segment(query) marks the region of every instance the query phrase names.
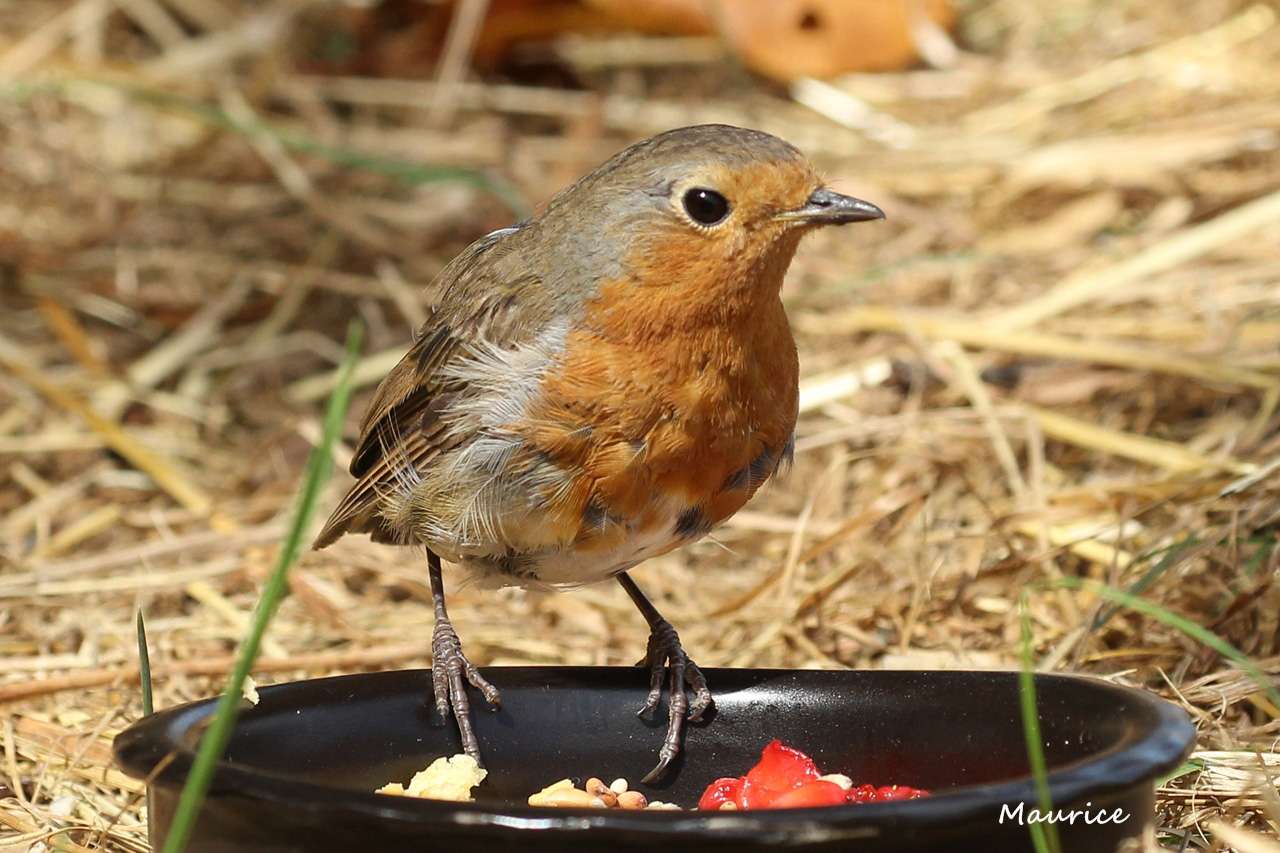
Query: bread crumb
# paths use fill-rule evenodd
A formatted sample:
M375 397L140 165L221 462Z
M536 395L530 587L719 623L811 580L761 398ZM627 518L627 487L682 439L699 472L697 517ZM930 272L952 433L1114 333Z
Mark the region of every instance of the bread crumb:
M474 800L471 791L485 779L487 771L479 766L475 759L465 754L437 758L425 769L416 773L410 781L407 789L401 783L390 783L378 789L377 793L459 802L470 802Z
M585 790L577 789L571 780L567 778L558 781L529 796L527 801L530 806L559 807L566 808L580 808L595 807L594 801L599 799Z

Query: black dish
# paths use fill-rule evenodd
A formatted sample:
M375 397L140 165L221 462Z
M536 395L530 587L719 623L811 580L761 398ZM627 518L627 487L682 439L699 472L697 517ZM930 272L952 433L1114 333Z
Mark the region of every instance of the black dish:
M490 774L471 805L375 795L371 791L390 781L405 782L437 756L460 752L455 727L441 724L428 701L429 671L401 671L318 679L262 688L260 705L243 712L188 849L192 851L515 850L705 851L716 850L1019 851L1032 849L1028 830L1013 813L1021 803L1026 817L1036 801L1025 754L1016 672L960 672L708 670L718 707L708 721L688 728L683 755L662 785L636 784L651 767L665 727L664 707L657 722L636 719L646 689L644 672L629 668L487 668L484 673L502 692L505 707L497 713L476 710L476 730ZM1092 679L1040 674L1035 683L1055 809L1083 809L1090 818L1056 825L1065 851L1111 851L1124 838L1139 837L1153 817L1153 779L1177 765L1192 745L1193 728L1183 711L1151 695ZM934 797L906 802L731 813L533 809L524 804L527 796L559 778L624 777L650 797L691 807L714 777L745 773L774 736L811 754L824 772L844 772L857 782L896 783L932 789ZM162 843L192 757L191 748L214 705L209 700L165 711L139 721L115 739L115 755L128 774L145 779L167 755L175 755L152 782L151 841ZM1095 817L1117 809L1128 819L1098 824Z

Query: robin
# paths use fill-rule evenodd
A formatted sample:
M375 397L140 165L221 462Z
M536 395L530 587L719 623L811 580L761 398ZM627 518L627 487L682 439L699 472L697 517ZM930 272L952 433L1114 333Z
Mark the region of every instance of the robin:
M641 715L655 712L667 673L669 726L649 781L659 778L679 751L684 719L698 720L713 703L706 679L684 650L677 633L626 573L642 561L698 539L740 509L792 456L798 397L798 357L779 293L800 238L820 227L884 218L878 206L826 189L812 164L791 144L762 132L719 124L671 130L630 146L553 198L537 216L479 238L440 273L436 301L409 351L380 384L365 416L349 472L357 479L319 534L314 547L323 549L345 533L370 533L375 542L425 546L434 605L432 680L436 707L443 718L453 713L465 752L479 760L466 684L497 707L500 694L465 656L446 609L440 559L458 563L484 583L551 589L617 579L651 628L645 658L650 687Z

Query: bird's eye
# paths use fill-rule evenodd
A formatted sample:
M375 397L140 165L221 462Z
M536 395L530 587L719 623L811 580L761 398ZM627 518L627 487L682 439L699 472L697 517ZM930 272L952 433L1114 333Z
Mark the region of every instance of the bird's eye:
M729 213L729 202L723 195L713 190L705 188L693 188L686 192L683 198L683 205L689 216L697 223L708 226L715 225L724 219Z

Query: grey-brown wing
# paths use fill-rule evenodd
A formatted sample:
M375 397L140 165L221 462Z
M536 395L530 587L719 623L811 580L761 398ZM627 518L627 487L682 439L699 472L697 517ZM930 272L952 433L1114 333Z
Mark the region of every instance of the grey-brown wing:
M518 266L517 247L502 244L518 231L507 229L482 238L457 257L441 274L440 300L409 350L378 387L363 420L360 435L349 471L357 479L325 524L312 547L323 548L347 532L370 532L376 541L403 542L404 532L390 529L377 512L380 498L401 481L405 471L423 471L435 458L467 437L454 435L439 417L449 403L468 390L447 377L446 365L469 354L480 341L511 347L537 332L551 318L538 308L548 302L534 297L541 284L536 275Z

